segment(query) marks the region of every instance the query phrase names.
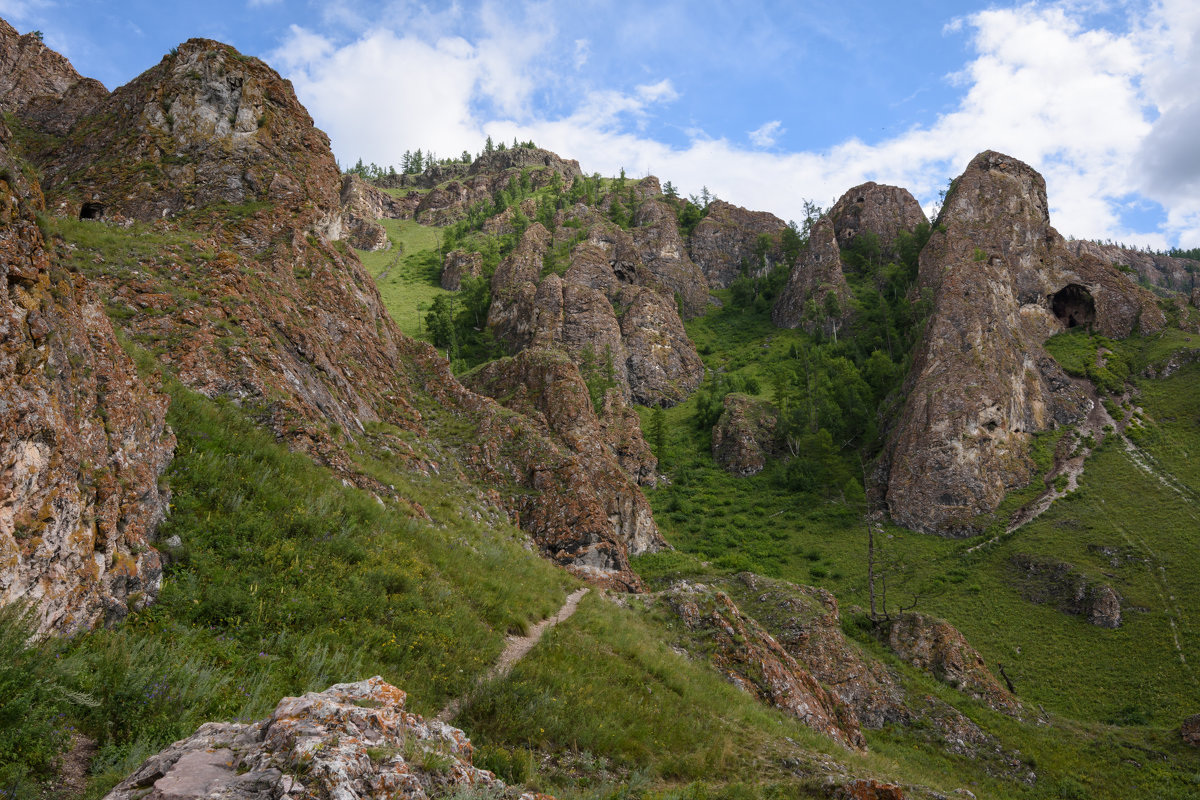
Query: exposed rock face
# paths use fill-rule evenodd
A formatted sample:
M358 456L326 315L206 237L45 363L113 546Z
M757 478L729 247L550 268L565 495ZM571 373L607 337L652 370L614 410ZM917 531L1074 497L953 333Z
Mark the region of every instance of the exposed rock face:
M81 77L66 58L48 47L33 33L22 35L0 18L0 111L13 113L24 123L44 132L62 135L81 116L96 106L108 93L98 81Z
M582 214L591 221L587 236L571 252L571 263L564 276L551 273L542 278L544 258L555 240L539 222L529 226L513 253L501 262L492 278L492 301L487 324L512 353L531 346L560 348L572 357L589 380L594 374L617 385L623 396L641 404L672 405L685 399L703 379L703 364L685 332L673 298L648 285L655 282L640 261L634 244L628 233L584 210Z
M821 218L811 229L808 245L791 270L788 281L772 309L772 320L778 327L789 328L803 327L811 334L819 330L825 335L832 335L847 323L851 310L851 293L842 268L841 254L832 221L827 216Z
M472 162L467 171L468 176L505 173L510 170L531 169L537 171L548 169L560 175L568 186L582 174L578 161L571 159L564 159L552 152L539 148L513 147L484 154Z
M769 404L739 393L731 393L724 398L724 410L712 432L712 454L717 463L734 475L745 477L760 473L765 466L767 454L773 447L777 417Z
M188 738L175 743L149 759L110 792L104 800L199 800L218 797L228 800L263 800L267 798L309 798L402 797L417 800L449 796L486 787L500 793L506 788L492 773L472 767L472 745L461 731L437 720L428 721L404 710L406 693L376 677L361 682L334 685L323 692L282 699L270 717L255 723L206 723ZM429 767L436 760L440 769Z
M900 658L946 683L980 700L995 710L1018 716L1021 710L1021 703L1000 684L988 669L982 657L955 628L944 621L918 613L905 613L893 621L888 634L887 644Z
M562 351L533 348L489 364L464 379L470 388L492 397L535 422L541 435L557 442L576 457L568 459L550 449L543 452L535 481L554 486L555 503L528 504L521 513L535 520L533 532L548 555L585 577L631 589L641 584L629 567L628 556L665 549L648 504L636 482L653 483L657 463L641 436L636 413L626 407L616 390L606 396L603 421L595 414L589 392L575 364Z
M1184 720L1181 726L1181 736L1184 742L1193 747L1200 747L1200 714L1196 714L1188 717Z
M709 207L707 215L696 227L689 240L689 250L692 260L704 273L711 288L726 288L742 273L743 263L753 261L760 235L770 236L774 247L768 254L765 263L750 264L750 275L764 275L778 259L777 246L786 224L775 215L765 212L753 212L720 200L714 200Z
M173 454L174 438L165 424L166 398L142 384L131 361L119 345L105 312L82 278L53 267L34 214L42 208L39 187L27 184L8 154L9 131L0 124L0 603L28 602L38 606L39 630L70 634L99 623L116 621L153 600L161 584L161 560L151 544L167 503L157 481Z
M227 45L204 39L191 39L137 79L113 92L92 113L76 122L64 144L43 157L47 176L45 187L53 208L78 215L82 203L100 203L108 216L118 214L140 220L154 220L217 203L270 202L304 214L307 229L335 240L341 236L340 201L341 177L324 134L317 130L287 81L257 59L246 57Z
M642 262L661 286L678 298L685 319L703 315L709 304L708 284L703 272L691 259L679 230L674 209L662 196L658 179L651 176L640 181L635 188L641 202L634 214L634 226L630 232L637 247Z
M868 232L874 235L885 253L894 253L896 241L900 231L912 231L927 220L919 204L909 191L904 188L868 182L848 190L826 214L834 222L838 247L845 248L860 234Z
M714 591L703 585L684 583L676 584L666 595L666 600L691 631L703 634L714 651L710 658L732 683L763 701L799 718L808 726L853 747L866 748L854 711L828 691L787 653L782 646L753 619L744 615L725 592Z
M1192 260L1133 250L1114 245L1104 245L1085 240L1075 240L1067 243L1068 250L1076 256L1089 255L1116 266L1132 280L1141 280L1150 285L1188 295L1197 289L1197 274L1200 270L1200 263Z
M1010 560L1017 584L1023 596L1031 602L1052 605L1065 613L1081 616L1094 625L1107 628L1118 628L1121 623L1121 598L1112 587L1091 580L1075 569L1073 565L1050 558L1017 553Z
M911 528L950 535L970 533L975 515L995 509L1007 491L1027 483L1031 472L1028 450L1029 434L1073 422L1085 415L1090 403L1041 347L1047 337L1072 325L1090 325L1111 338L1160 328L1165 321L1151 294L1131 284L1116 268L1089 256L1075 257L1049 223L1044 181L1036 171L1015 159L990 151L978 155L956 182L945 204L936 230L920 255L920 287L933 295L933 310L906 384L907 401L893 441L886 500L893 519Z
M452 291L460 291L463 278L479 278L483 272L483 263L482 254L477 252L468 252L461 250L455 250L446 255L440 280L442 288Z
M340 202L342 209L344 236L355 248L362 250L385 250L390 244L386 231L376 220L383 219L411 219L415 212L418 198L397 199L366 182L354 173L343 176L340 194Z

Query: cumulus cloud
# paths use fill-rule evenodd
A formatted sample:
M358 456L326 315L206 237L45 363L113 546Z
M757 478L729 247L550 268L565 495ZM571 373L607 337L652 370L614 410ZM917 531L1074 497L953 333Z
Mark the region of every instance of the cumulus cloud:
M589 45L585 39L557 42L552 16L526 6L518 20L498 5L484 5L474 33L451 33L432 24L402 35L385 28L371 29L348 44L296 27L275 56L318 121L330 133L339 156L397 163L406 147L435 147L441 155L476 149L484 137L529 139L580 161L586 171L655 173L693 192L704 184L726 200L799 218L805 198L827 205L849 187L868 179L907 186L928 206L977 151L994 148L1031 163L1047 178L1053 222L1064 233L1153 245L1200 244L1200 149L1194 145L1200 107L1194 88L1200 84L1200 10L1187 0L1165 0L1117 32L1087 25L1089 9L1073 2L988 9L957 20L947 35L968 37L972 56L950 79L961 91L955 105L928 123L875 142L851 139L811 152L775 152L787 118L772 120L750 133L745 145L692 129L683 143L669 144L647 130L680 95L668 73L649 74L649 81L631 86L597 86L575 82L563 93L563 81L587 62ZM1139 194L1164 205L1167 219L1160 230L1131 230L1122 218ZM570 97L566 103L546 105L543 97L557 91Z

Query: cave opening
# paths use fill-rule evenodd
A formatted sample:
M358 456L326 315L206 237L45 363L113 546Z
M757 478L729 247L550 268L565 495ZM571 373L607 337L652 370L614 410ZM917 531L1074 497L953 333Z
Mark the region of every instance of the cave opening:
M1051 307L1054 314L1067 328L1082 327L1091 327L1095 321L1095 304L1091 293L1083 286L1076 284L1069 284L1051 296Z
M86 202L82 204L79 220L91 219L98 220L103 218L104 210L103 204L96 202Z

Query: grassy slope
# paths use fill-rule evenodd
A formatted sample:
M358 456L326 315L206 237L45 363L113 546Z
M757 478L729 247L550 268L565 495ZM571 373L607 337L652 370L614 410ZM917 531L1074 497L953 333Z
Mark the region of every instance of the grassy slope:
M425 226L411 220L380 220L387 231L392 247L379 251L357 251L361 261L377 283L385 305L402 331L410 336L421 338L424 314L436 296L448 293L440 287L441 260L436 251L440 241L440 228Z

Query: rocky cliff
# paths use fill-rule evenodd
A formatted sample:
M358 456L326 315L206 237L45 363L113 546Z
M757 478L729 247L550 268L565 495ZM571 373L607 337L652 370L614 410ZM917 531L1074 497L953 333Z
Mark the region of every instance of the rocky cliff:
M1090 402L1041 347L1047 337L1072 326L1087 326L1113 338L1161 328L1165 320L1152 295L1133 284L1116 267L1085 254L1076 257L1049 223L1045 184L1039 173L1016 159L989 151L976 156L949 192L935 231L920 257L920 287L933 295L933 309L906 384L907 401L893 439L886 500L892 517L908 527L950 535L970 533L974 516L996 508L1008 490L1024 485L1030 478L1029 439L1032 433L1075 422L1085 414Z
M811 334L821 331L823 335L832 336L845 325L851 314L851 292L845 277L834 225L829 217L822 217L812 228L807 246L790 272L788 281L772 309L772 320L777 326L787 328L803 327Z
M867 182L849 190L836 202L827 215L833 222L839 247L848 248L861 234L868 233L874 237L883 253L889 255L895 254L898 237L901 231L911 232L928 220L918 202L908 190L900 187Z
M14 114L21 122L45 133L62 135L78 118L92 109L109 93L97 80L81 77L67 59L44 44L40 36L30 33L22 36L8 23L0 18L0 110Z
M1115 245L1104 245L1086 240L1074 240L1067 243L1068 249L1077 256L1089 255L1114 265L1131 279L1155 287L1188 295L1198 287L1197 274L1200 270L1200 262L1191 260L1135 250Z
M751 211L720 200L714 200L708 207L706 216L699 222L689 239L688 246L691 259L701 270L712 288L727 288L746 269L752 277L767 273L780 258L778 248L781 236L786 224L772 213ZM770 243L764 255L758 256L760 237L766 236Z
M152 546L155 530L168 505L158 480L171 458L175 439L165 424L166 398L144 385L116 338L104 309L82 278L55 266L34 214L43 209L40 189L25 178L8 150L11 134L0 124L0 603L27 602L37 607L40 630L70 634L102 622L113 622L154 599L161 582L161 560Z

